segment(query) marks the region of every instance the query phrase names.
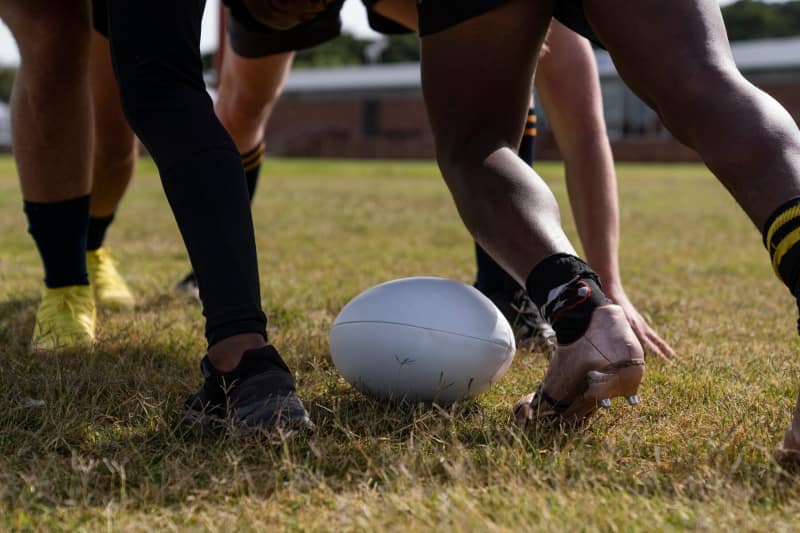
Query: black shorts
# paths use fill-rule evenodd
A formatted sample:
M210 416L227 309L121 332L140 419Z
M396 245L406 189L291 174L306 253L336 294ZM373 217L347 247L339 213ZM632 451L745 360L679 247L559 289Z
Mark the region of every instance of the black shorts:
M413 33L413 30L408 28L403 25L385 17L375 12L372 7L381 0L362 0L367 12L368 21L369 25L374 31L384 35L398 35L402 34Z
M228 31L232 48L237 55L250 58L256 58L281 53L311 48L333 39L341 33L340 10L345 0L336 0L317 17L311 21L287 30L277 30L264 26L252 18L239 0L226 0L229 7ZM412 32L411 30L372 11L372 6L380 0L362 0L367 10L370 25L376 32L384 34L399 34Z
M104 36L108 38L108 17L106 0L92 0L92 11L93 25L95 30Z
M460 23L483 14L503 4L509 0L461 0L457 3L446 0L422 0L417 2L420 30L420 35L424 36L445 30ZM601 44L585 17L583 9L582 0L556 0L554 12L554 18L574 31L598 44Z
M237 55L249 58L257 58L275 54L311 48L337 37L341 31L341 23L340 12L344 0L337 0L329 5L323 12L312 20L287 30L276 30L263 25L256 21L240 3L233 1L228 2L229 8L228 31L232 48Z

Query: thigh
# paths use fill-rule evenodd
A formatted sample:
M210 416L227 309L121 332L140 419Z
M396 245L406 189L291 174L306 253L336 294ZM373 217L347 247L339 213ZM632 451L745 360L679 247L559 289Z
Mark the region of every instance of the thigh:
M59 60L75 54L78 47L82 50L88 43L91 21L89 0L0 0L0 19L7 24L18 44L23 61L29 56L38 63L43 54ZM28 64L25 68L39 70L47 66L39 64Z
M243 98L254 103L261 102L265 103L277 99L289 74L295 52L282 52L254 58L244 57L236 53L228 42L228 48L224 56L219 90L220 94L220 104L230 96L234 96L239 99Z
M587 18L600 39L608 49L620 74L629 86L647 101L656 103L667 94L680 93L709 73L736 71L718 3L714 0L637 0L633 2L626 0L583 0L584 8Z
M526 109L530 100L532 79L537 54L552 15L552 1L512 0L483 14L452 26L444 30L424 36L421 44L423 90L430 119L439 151L491 150L504 146L514 147L518 145L524 125ZM426 27L426 12L420 9L420 27ZM487 155L473 152L476 157Z

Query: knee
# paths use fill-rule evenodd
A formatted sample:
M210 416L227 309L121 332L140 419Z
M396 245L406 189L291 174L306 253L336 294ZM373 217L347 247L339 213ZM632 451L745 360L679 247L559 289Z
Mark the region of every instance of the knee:
M97 134L95 144L95 165L106 168L112 167L117 168L124 168L133 167L138 156L138 147L136 139L129 127L125 123L125 127L119 127L115 129L109 129L101 127L97 127Z
M216 112L221 122L234 138L238 137L237 133L245 136L256 131L260 132L279 98L280 94L279 90L264 92L251 91L231 83L231 86L221 87L216 106Z
M679 137L687 136L691 138L698 127L707 127L709 114L714 115L717 108L724 114L731 109L729 104L731 98L737 99L741 97L742 89L746 82L737 69L721 66L707 66L681 78L679 83L674 83L664 87L654 99L654 107L667 128Z
M35 5L26 6L27 2L19 2L19 7L14 14L10 16L8 22L19 47L22 63L28 77L44 78L50 81L64 83L84 77L88 67L91 33L91 22L88 10L83 6L84 2L53 2L44 7L38 6L39 2L30 2Z

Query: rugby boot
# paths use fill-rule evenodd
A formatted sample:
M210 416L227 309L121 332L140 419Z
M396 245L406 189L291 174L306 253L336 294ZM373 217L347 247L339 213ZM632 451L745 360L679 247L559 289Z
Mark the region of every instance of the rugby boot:
M520 288L512 292L504 291L486 294L498 308L508 321L514 333L517 347L520 348L541 351L548 353L555 345L556 335L554 330L544 319L524 289Z
M799 394L792 422L789 428L785 433L783 440L776 450L776 458L780 461L800 465L800 396Z
M529 394L518 401L514 408L515 421L522 426L536 419L559 420L579 422L591 416L600 407L610 407L612 398L621 396L626 398L631 405L638 403L638 390L645 368L643 349L631 328L621 307L614 305L605 305L594 309L587 329L582 337L570 344L557 344L544 379L536 392Z
M61 350L69 350L90 349L94 343L96 314L95 303L91 287L87 285L77 285L57 288L45 288L39 308L36 315L34 328L30 346L30 352Z
M86 256L89 279L94 292L97 306L120 310L133 308L135 304L134 298L127 284L117 269L115 263L107 249L101 247L96 250L88 251Z
M262 348L245 351L237 368L223 374L216 370L206 355L201 362L201 370L205 380L198 392L190 396L186 403L185 420L192 422L197 422L209 429L231 428L241 433L276 432L285 434L300 430L312 429L313 425L301 401L296 394L293 376L275 348L270 345Z
M195 300L200 301L199 289L196 277L194 272L192 270L178 282L174 288L175 291L179 293L183 293Z

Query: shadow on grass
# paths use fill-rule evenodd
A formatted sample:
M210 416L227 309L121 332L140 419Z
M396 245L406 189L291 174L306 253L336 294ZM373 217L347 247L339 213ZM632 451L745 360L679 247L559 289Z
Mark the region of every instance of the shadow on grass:
M13 352L24 349L29 341L33 330L35 315L39 300L31 298L27 298L8 301L0 302L0 342L5 350L9 350Z

